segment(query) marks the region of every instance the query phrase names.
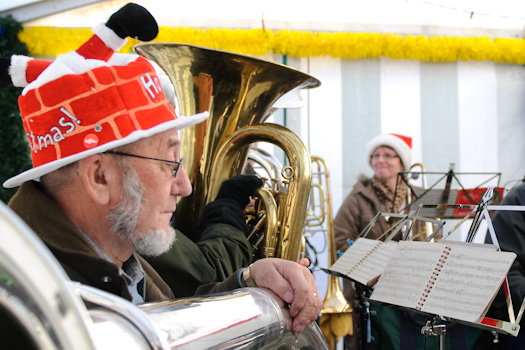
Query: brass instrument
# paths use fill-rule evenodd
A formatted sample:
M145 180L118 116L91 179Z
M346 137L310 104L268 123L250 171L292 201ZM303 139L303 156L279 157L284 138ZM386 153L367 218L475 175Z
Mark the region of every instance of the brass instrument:
M409 171L411 171L415 168L420 168L422 174L412 173L411 175L411 179L416 180L421 175L421 179L422 189L427 189L427 180L425 172L425 166L421 163L415 163L410 167ZM424 233L425 237L430 237L433 232L433 227L431 222L425 222L425 228L423 233L419 233L415 236L412 237L413 240ZM410 187L408 187L407 196L407 205L410 205L412 201L412 195Z
M309 216L306 225L307 229L321 226L326 220L326 231L328 243L328 266L332 266L338 258L336 253L334 229L333 226L333 216L329 170L323 158L316 156L312 156L312 194L310 195ZM323 307L321 314L320 327L331 349L335 349L336 340L340 337L353 334L352 310L351 306L343 294L339 278L329 274L327 291L323 303Z
M298 136L284 127L274 124L264 123L274 102L293 89L318 87L321 82L311 76L289 67L261 60L248 56L186 44L154 42L135 45L136 52L157 63L169 76L174 86L180 115L190 115L209 110L210 116L207 121L181 130L182 152L187 170L194 189L192 196L179 199L174 226L190 237L195 230L196 220L187 220L188 217L199 217L205 204L214 199L221 183L228 178L241 173L251 143L261 141L273 143L283 149L290 163L285 172L287 180L287 192L273 195L261 189L263 199L270 217L266 224L267 232L265 254L295 261L299 260L306 208L311 180L310 159L306 148Z
M323 158L316 156L311 156L312 172L311 190L305 222L305 233L313 236L319 233L326 233L328 244L328 266L333 265L337 259L337 255L335 247L333 223L333 216L329 170ZM324 307L321 312L320 328L331 349L334 349L337 338L353 333L352 307L343 294L339 278L328 274L328 287L323 303ZM272 179L273 187L278 187L280 183L279 176L282 165L260 148L251 148L248 154L248 159L254 163L253 167L256 173L262 177Z
M427 181L426 174L424 174L425 170L424 164L420 163L416 163L412 164L409 170L410 173L414 168L420 168L422 174L414 173L411 174L411 179L416 180L421 175L421 180L422 188L425 189L427 188ZM408 195L408 200L412 200L411 199L410 187L409 186L407 197Z
M281 163L275 156L258 147L250 147L247 158L247 162L244 168L244 172L251 172L256 174L267 181L270 188L275 191L279 191L283 190L285 186L282 174L283 165Z

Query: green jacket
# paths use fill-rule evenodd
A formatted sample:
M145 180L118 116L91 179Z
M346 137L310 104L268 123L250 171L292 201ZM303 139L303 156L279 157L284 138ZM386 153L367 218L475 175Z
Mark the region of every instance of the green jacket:
M177 230L177 238L172 247L168 252L157 257L146 257L148 261L164 279L172 289L176 297L181 297L194 295L198 287L204 285L222 281L239 269L248 265L251 261L252 252L251 247L243 232L227 224L213 224L207 226L198 242L195 243ZM203 287L196 294L201 294L209 291Z
M117 266L99 257L88 242L84 238L82 234L64 213L57 203L42 190L37 182L30 181L23 184L9 202L9 207L14 210L44 242L54 255L72 280L104 290L131 301L131 297L125 279L119 275L119 270ZM137 254L146 274L146 301L160 301L174 298L174 294L166 283L149 263ZM204 286L199 293L212 293L226 291L241 287L238 280L238 270L222 283ZM185 250L176 251L181 254L178 259L181 262L190 249L188 244Z

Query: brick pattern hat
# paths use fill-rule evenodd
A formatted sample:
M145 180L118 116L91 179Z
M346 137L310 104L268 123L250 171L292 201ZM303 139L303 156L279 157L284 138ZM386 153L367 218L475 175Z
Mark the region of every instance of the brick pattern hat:
M127 4L111 16L107 23L96 26L92 37L77 50L60 56L53 62L41 61L22 56L12 56L9 62L8 71L12 84L25 87L18 101L23 124L30 145L33 168L9 179L2 184L7 188L16 187L26 181L37 180L43 175L91 155L134 142L172 128L182 128L199 123L208 117L208 112L186 117L178 117L163 93L161 82L152 65L145 58L132 54L120 54L114 53L125 44L127 35L144 41L154 39L158 32L157 23L146 9L136 4Z
M389 133L387 134L382 134L377 136L367 143L366 148L369 159L374 151L381 146L386 146L392 148L397 154L400 158L402 162L403 166L405 170L412 165L412 139L411 137L398 134Z

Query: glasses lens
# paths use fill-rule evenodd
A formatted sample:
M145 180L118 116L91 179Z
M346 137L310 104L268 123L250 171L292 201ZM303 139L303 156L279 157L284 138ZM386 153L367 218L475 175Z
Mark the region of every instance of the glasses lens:
M182 164L183 160L183 158L181 158L178 163L177 161L172 171L173 176L176 177L177 173L179 169Z
M387 160L391 160L396 157L395 155L387 154L373 154L371 157L376 160L382 157Z

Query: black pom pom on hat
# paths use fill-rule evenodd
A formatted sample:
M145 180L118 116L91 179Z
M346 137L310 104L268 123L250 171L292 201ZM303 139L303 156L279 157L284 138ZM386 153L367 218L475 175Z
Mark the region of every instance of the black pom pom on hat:
M154 39L158 33L158 26L156 21L148 10L138 4L132 3L128 3L112 15L106 23L106 26L114 31L122 39L129 37L144 41L149 41Z

